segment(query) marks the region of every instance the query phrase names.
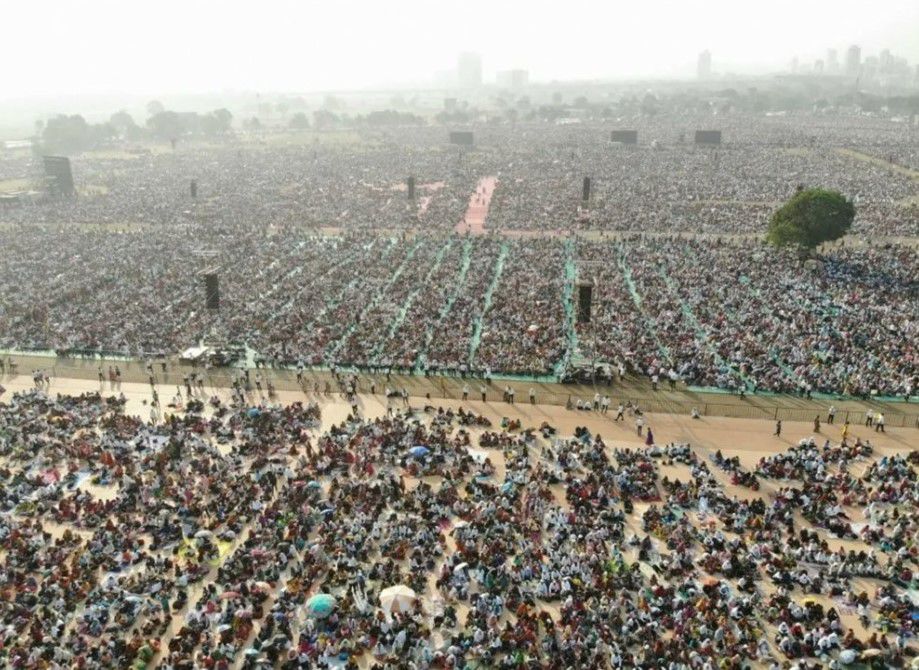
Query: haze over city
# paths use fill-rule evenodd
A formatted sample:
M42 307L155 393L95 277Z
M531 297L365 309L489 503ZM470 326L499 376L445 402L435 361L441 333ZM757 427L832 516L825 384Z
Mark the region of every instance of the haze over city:
M471 51L482 55L485 79L492 82L497 71L515 68L528 69L532 81L692 77L698 52L711 51L716 71L758 75L786 68L791 59L814 60L833 47L841 53L851 44L858 44L866 55L888 49L914 63L919 59L919 4L913 0L833 0L754 2L723 0L684 2L658 1L601 3L578 0L567 2L425 2L418 0L394 2L300 2L273 0L258 3L163 0L136 17L128 15L124 3L113 0L58 1L39 0L6 5L0 55L7 64L0 99L97 94L159 95L226 91L308 91L436 85L436 73L454 67L457 52Z

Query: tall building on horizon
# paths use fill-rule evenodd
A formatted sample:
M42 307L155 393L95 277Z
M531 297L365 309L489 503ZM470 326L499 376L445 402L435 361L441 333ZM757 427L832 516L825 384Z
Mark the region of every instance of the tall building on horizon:
M887 73L893 70L895 62L895 60L889 49L883 49L879 56L879 67L881 72Z
M845 69L846 75L851 76L856 76L859 74L861 66L861 48L857 45L851 45L846 52Z
M496 81L497 85L506 88L520 88L525 87L528 83L529 74L527 70L521 69L513 69L509 70L501 71L496 74Z
M459 87L468 89L481 87L482 83L482 61L480 55L472 52L464 52L459 55L457 67L457 82Z
M711 54L708 50L704 50L699 54L697 62L697 77L702 80L710 78L711 74L712 62Z

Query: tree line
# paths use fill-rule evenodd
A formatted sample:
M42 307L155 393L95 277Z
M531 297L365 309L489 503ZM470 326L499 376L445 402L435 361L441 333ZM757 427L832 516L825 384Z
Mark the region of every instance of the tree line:
M161 103L154 101L147 105L149 116L144 126L138 125L130 114L123 110L113 113L107 122L89 124L81 114L68 115L60 114L37 124L39 147L42 153L72 154L95 148L115 140L137 141L147 139L174 141L191 136L221 136L231 132L233 116L231 112L224 108L201 114L196 112L178 112L165 109Z

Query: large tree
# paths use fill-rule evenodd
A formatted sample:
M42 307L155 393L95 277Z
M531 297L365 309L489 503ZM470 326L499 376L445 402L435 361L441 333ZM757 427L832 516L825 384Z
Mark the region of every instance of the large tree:
M233 116L231 112L225 108L221 108L213 111L212 114L217 122L217 131L221 133L227 133L231 131L231 127Z
M123 110L113 114L110 118L109 123L121 137L133 141L139 139L143 133L130 114Z
M836 191L821 189L802 189L774 214L770 223L766 239L773 245L779 247L796 247L802 251L812 252L820 244L841 238L849 231L855 214L854 204Z
M185 133L187 129L183 122L183 118L179 113L172 111L162 111L150 117L146 122L148 127L155 136L169 140L173 140L177 139Z
M289 122L289 127L293 129L306 129L310 127L310 121L304 112L296 112L291 118Z
M116 135L116 129L109 123L89 125L81 115L58 115L48 120L42 131L42 151L69 154L78 153L92 148L106 142Z

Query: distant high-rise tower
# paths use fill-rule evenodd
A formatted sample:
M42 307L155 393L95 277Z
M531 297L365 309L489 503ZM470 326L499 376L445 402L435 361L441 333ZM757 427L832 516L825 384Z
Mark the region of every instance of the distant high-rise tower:
M514 69L512 70L501 71L496 74L496 82L498 86L509 88L520 88L525 87L528 83L528 71L521 69Z
M825 64L826 64L826 71L829 73L834 73L838 72L839 67L837 49L829 49L827 52Z
M846 74L850 76L857 76L859 73L861 65L861 51L860 47L856 45L851 45L846 52L846 60L845 64Z
M482 63L481 58L477 53L461 53L458 59L457 74L458 85L462 88L479 88L482 84Z
M711 75L711 64L712 66L711 54L707 49L699 54L697 64L697 75L699 79L708 79Z
M889 49L885 49L881 51L879 58L879 68L882 73L888 73L894 68L894 58Z

